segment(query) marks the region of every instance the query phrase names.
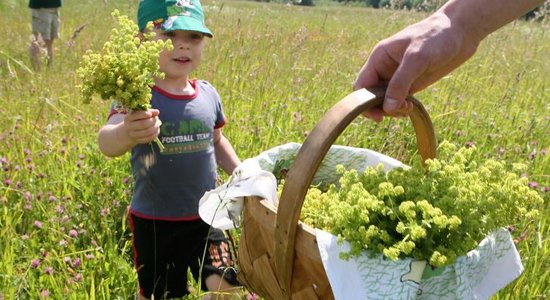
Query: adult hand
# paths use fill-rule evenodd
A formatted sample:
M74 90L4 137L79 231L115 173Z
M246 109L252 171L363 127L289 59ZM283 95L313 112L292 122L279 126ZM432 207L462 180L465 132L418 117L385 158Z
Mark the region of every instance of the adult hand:
M395 116L406 116L412 109L412 104L404 100L406 96L422 90L447 74L462 64L474 54L479 44L486 36L544 2L545 0L450 0L428 18L410 26L377 44L359 74L354 85L354 89L366 88L383 85L387 87L383 108L370 110L363 114L377 121L381 121L384 115Z
M431 16L417 23L378 43L359 73L354 85L354 90L377 86L387 86L386 94L383 108L375 108L364 113L365 116L378 122L382 120L383 116L406 117L412 109L412 103L405 100L407 96L423 89L435 82L462 64L475 53L480 40L452 22L446 15L441 12L437 12Z

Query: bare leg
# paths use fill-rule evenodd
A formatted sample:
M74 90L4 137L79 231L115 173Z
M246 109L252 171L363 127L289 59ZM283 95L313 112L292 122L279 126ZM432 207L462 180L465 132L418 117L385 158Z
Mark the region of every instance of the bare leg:
M41 62L40 63L41 57L41 48L39 40L40 40L40 37L34 34L33 34L31 42L29 46L29 52L31 59L32 66L35 71L39 71Z
M209 300L223 300L236 299L240 299L238 294L241 289L240 287L236 287L231 285L221 278L221 276L215 274L210 276L206 279L205 283L209 291L215 291L219 293L204 296L203 300L211 299Z
M52 64L53 60L53 39L51 40L44 40L44 42L46 46L48 58L48 66L50 66Z
M145 297L138 293L137 292L136 299L139 300L149 300L149 299Z

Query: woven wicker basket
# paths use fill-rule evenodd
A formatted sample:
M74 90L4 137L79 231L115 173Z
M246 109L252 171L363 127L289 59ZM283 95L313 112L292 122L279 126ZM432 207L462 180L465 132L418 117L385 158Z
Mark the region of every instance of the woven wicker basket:
M300 213L306 193L321 162L336 139L351 122L364 111L370 108L381 105L385 91L381 89L373 89L369 91L362 89L352 93L340 101L329 110L309 135L300 149L286 177L278 209L266 201L258 198L246 199L244 204L242 228L238 252L239 271L238 278L242 284L262 297L275 300L292 299L334 299L331 287L324 269L316 241L315 230L299 221ZM418 151L423 160L436 157L436 142L431 120L420 102L410 96L415 108L410 116L416 134Z

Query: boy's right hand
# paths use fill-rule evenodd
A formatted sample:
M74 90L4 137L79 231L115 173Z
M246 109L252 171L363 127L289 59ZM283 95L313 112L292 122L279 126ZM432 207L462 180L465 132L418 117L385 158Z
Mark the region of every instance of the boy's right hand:
M140 144L152 142L159 134L160 132L161 121L158 117L160 111L156 109L150 109L145 111L134 111L128 112L124 118L123 130L126 136L130 139L133 144Z

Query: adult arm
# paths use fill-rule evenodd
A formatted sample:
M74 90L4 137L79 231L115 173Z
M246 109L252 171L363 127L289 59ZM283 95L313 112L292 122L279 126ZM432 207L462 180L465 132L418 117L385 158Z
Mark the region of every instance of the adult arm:
M151 142L157 137L160 132L161 121L158 117L159 111L155 109L150 109L146 111L135 111L124 114L120 113L112 115L106 124L99 130L98 137L98 142L100 150L107 156L114 157L123 155L133 147L138 144Z
M233 170L241 163L233 147L229 141L222 133L221 129L214 129L214 143L216 159L218 165L228 174L232 174Z
M377 86L387 85L386 96L383 107L370 110L364 115L377 121L381 121L384 115L395 116L406 116L412 109L412 104L404 99L408 95L420 91L443 77L461 65L473 55L481 41L490 34L506 24L521 16L545 0L450 0L432 15L421 21L409 26L392 36L381 41L375 46L366 62L360 71L354 84L354 89L367 88Z

